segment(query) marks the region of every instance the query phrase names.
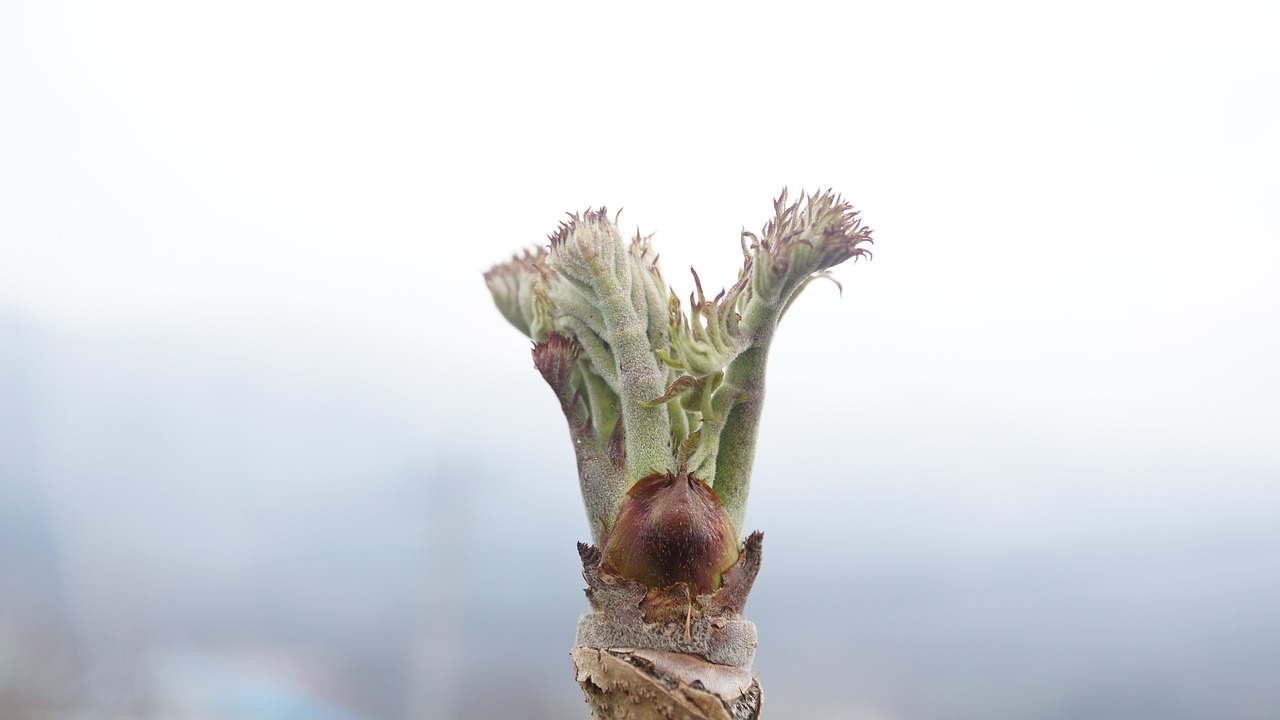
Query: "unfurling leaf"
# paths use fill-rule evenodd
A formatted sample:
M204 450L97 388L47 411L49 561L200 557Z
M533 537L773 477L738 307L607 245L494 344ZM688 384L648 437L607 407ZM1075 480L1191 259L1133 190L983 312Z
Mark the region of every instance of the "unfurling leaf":
M546 293L545 283L549 274L546 264L547 252L542 248L515 255L507 262L496 265L483 275L496 305L505 318L520 331L536 341L541 341L552 327L554 310Z

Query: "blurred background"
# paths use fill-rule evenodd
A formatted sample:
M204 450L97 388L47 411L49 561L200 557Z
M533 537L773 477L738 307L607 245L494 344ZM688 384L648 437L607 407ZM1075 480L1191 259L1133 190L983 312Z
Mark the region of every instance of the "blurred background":
M1280 53L1280 8L1273 2L671 5L222 2L0 2L0 718L429 720L586 717L567 655L584 601L574 542L588 536L563 419L528 358L529 344L494 311L480 272L522 247L542 243L566 210L621 206L623 231L653 232L668 283L687 296L693 264L709 288L734 281L740 230L762 227L779 189L836 188L876 230L875 261L837 269L845 288L815 284L788 315L775 347L748 526L766 530L766 563L747 611L761 630L757 664L770 717L822 720L1280 717Z

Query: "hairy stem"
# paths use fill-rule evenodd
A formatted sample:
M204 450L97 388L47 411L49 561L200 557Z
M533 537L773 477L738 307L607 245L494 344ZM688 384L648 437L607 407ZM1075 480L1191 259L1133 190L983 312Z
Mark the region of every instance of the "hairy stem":
M670 423L666 407L649 405L649 401L661 396L665 390L666 368L660 366L649 339L646 322L642 321L625 295L605 291L602 308L607 330L614 352L620 397L623 428L627 452L626 463L632 482L650 474L674 471L674 460L670 444Z
M778 320L777 312L763 305L751 305L742 323L751 340L749 347L736 357L727 368L722 392L736 390L739 395L728 416L720 435L713 489L723 504L737 531L742 534L758 429L764 401L765 389L764 382L768 352Z

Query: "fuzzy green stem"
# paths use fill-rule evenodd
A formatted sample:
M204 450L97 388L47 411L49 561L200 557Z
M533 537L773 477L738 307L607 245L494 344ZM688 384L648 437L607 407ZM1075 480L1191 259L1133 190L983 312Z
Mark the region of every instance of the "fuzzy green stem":
M649 401L661 396L665 390L666 367L660 367L648 337L647 323L641 320L627 297L613 288L601 288L602 312L615 357L626 451L626 462L632 483L648 474L674 471L674 460L671 448L670 421L666 407L648 405Z
M721 392L736 390L740 393L720 433L719 448L716 460L714 489L740 535L743 529L758 429L764 402L767 357L779 317L777 310L762 303L749 305L743 321L743 329L751 339L749 346L729 364Z
M579 358L581 347L573 340L558 334L552 334L544 341L535 343L532 354L535 365L556 395L568 425L577 465L581 491L593 539L599 541L617 513L619 501L627 486L626 470L612 456L605 441L594 427L591 414L590 388L594 377L589 370L589 362ZM607 388L596 388L607 393Z
M618 506L628 484L626 475L622 468L616 466L596 439L589 419L585 410L572 417L568 417L572 444L574 449L581 491L593 542L601 543L606 527L617 514Z

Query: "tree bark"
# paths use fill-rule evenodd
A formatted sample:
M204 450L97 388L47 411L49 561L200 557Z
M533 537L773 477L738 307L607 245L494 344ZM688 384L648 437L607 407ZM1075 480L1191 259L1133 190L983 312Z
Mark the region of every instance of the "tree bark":
M759 719L763 696L759 682L745 669L711 663L695 655L654 650L606 649L577 647L570 651L577 678L595 720L755 720Z
M760 566L762 534L756 532L743 543L738 562L724 574L721 587L713 593L695 596L685 582L654 590L618 574L592 545L578 544L592 610L579 620L577 646L571 652L576 676L595 720L758 720L763 698L761 687L750 671L756 645L755 627L741 613Z

